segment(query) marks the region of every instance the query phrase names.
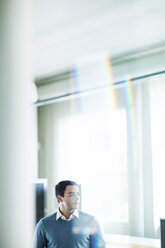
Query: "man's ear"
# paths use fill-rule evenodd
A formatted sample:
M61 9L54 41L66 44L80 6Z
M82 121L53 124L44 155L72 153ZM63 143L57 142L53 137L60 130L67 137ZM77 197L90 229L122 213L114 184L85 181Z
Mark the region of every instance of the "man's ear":
M63 201L63 197L60 195L57 196L58 202L62 202Z

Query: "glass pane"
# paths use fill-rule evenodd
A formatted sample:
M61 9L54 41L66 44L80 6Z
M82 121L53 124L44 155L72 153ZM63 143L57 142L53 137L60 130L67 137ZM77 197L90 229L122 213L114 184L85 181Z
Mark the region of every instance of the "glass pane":
M120 222L128 222L128 197L127 162L127 144L126 121L126 113L124 109L115 109L114 111L108 112L99 112L91 114L82 114L62 119L58 123L58 140L59 148L58 146L59 175L62 175L64 179L69 177L79 181L82 185L82 208L83 210L100 217L101 220Z

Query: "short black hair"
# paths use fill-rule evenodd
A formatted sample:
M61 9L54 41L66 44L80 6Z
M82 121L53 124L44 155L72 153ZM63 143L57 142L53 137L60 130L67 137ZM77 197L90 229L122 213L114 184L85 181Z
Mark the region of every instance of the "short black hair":
M64 180L66 181L62 181L58 183L55 187L55 193L56 197L59 195L63 197L64 197L64 193L66 189L67 186L70 185L74 185L78 186L78 184L76 182L68 180Z

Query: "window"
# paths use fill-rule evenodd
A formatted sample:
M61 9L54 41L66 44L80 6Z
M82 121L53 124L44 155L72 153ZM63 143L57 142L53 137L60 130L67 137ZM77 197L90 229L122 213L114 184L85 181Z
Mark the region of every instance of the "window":
M153 80L148 78L133 82L129 81L123 82L122 87L103 87L89 92L89 94L81 94L67 100L44 106L39 108L39 132L40 152L39 156L40 166L39 170L40 176L48 178L48 211L53 213L55 205L54 200L52 196L54 193L50 187L60 180L71 179L76 181L81 184L81 201L82 209L95 215L101 219L104 225L104 230L107 232L154 238L159 236L159 219L164 217L165 202L163 197L165 184L164 177L164 161L165 133L164 129L165 123L164 113L165 105L165 86L163 77L158 77Z

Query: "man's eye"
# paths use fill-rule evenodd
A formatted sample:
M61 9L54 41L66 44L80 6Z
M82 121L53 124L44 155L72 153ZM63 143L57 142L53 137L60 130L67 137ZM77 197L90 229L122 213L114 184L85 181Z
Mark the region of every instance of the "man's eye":
M79 193L75 194L77 193L71 193L67 195L72 196L77 196L75 195L80 196L80 194Z
M69 194L69 196L74 196L74 194Z

